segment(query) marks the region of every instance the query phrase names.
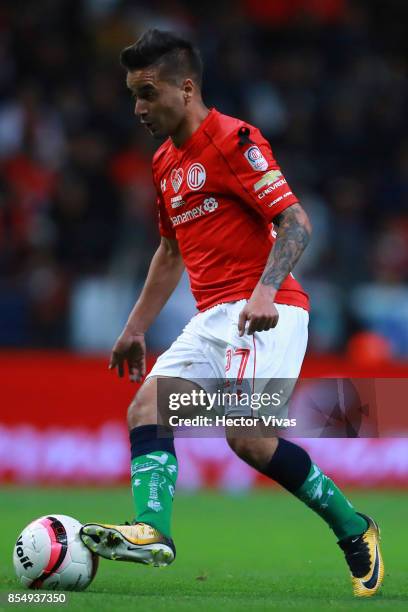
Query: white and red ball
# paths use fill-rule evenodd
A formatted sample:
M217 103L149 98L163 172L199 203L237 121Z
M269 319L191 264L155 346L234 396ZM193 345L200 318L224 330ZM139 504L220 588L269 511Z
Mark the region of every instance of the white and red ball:
M98 557L86 548L79 537L81 523L72 517L58 514L51 514L39 518L30 523L22 532L17 539L13 553L13 563L17 576L24 587L31 589L69 590L84 590L92 581L96 573L98 565Z

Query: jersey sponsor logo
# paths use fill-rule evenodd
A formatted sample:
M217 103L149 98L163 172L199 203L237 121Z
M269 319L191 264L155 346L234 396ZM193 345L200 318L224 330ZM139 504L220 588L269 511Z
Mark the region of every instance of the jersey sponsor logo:
M285 198L291 195L293 195L291 191L288 191L290 192L286 192L283 196L280 196L274 200L270 203L269 202L268 207L272 207L273 206L284 199Z
M275 190L283 185L287 183L285 178L282 177L282 178L274 183L258 194L258 199L262 199Z
M257 171L265 171L268 167L268 163L258 146L254 145L247 149L244 153L245 157L253 169Z
M268 172L267 172L263 175L261 179L256 182L253 187L255 192L259 191L262 187L269 185L273 183L283 176L280 170L272 170Z
M165 178L163 178L160 183L160 185L162 193L164 193L166 190L167 185L166 182L167 184L167 179Z
M178 169L174 168L171 173L171 181L173 188L173 189L176 194L179 190L182 184L184 176L184 173L182 168L178 168Z
M173 227L187 222L206 215L211 213L217 209L219 205L218 201L214 198L206 198L202 205L197 206L192 209L178 215L170 217Z
M182 198L182 195L178 195L171 198L171 207L173 208L177 208L185 204L185 202Z
M189 188L193 190L197 190L203 187L205 183L206 179L206 171L203 165L199 163L193 163L189 168L187 174L187 183Z
M218 202L215 198L211 197L209 198L207 198L204 200L203 207L206 212L211 212L217 208L218 208Z

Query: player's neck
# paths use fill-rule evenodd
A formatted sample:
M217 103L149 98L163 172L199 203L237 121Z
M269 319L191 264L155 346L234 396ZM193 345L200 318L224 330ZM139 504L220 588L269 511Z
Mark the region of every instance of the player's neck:
M195 132L210 112L203 102L201 101L194 106L188 114L186 114L185 120L181 123L177 132L171 136L174 146L178 148L182 146Z

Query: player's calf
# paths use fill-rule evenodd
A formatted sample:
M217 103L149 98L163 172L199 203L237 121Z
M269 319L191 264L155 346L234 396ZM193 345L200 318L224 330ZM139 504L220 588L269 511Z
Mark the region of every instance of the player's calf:
M130 432L134 428L146 425L157 424L158 417L157 404L157 382L155 378L148 378L143 384L137 392L129 406L127 416L127 423Z
M227 441L230 447L237 456L256 469L261 472L265 471L278 446L278 437L249 437L248 433L245 428L236 427L227 429Z
M173 499L177 477L178 466L172 429L157 423L157 378L149 378L143 385L136 395L129 408L128 421L131 450L131 482L135 508L135 520L132 524L114 525L99 523L87 523L80 532L82 540L91 550L108 559L124 560L157 565L167 565L175 559L175 547L171 537L171 520ZM187 385L194 389L196 385L187 381L169 378L166 382L168 386L185 390Z
M172 430L153 424L134 427L130 432L131 454L131 483L137 519L131 524L117 525L98 523L88 523L81 529L81 539L90 550L108 559L117 560L124 560L155 565L167 565L175 559L175 547L170 535L172 507L178 468Z
M336 535L343 550L352 574L353 592L355 596L364 597L374 595L380 587L383 579L384 569L379 543L379 528L371 518L357 512L335 483L314 464L306 451L299 446L282 438L278 439L276 447L273 451L274 442L256 438L248 438L243 442L233 438L228 442L238 455L248 463L277 482L318 514L326 522ZM272 450L270 462L264 461L268 447Z

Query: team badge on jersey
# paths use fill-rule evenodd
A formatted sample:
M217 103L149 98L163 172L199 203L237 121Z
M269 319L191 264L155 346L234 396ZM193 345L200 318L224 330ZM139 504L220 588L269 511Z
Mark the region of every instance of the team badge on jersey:
M206 181L206 171L203 165L199 163L193 163L189 168L187 174L187 183L189 188L193 190L197 190L201 189L204 185Z
M173 189L176 194L179 190L181 186L183 181L184 175L183 169L181 168L176 169L174 168L171 173L171 181L173 188Z
M253 169L257 171L265 171L268 167L268 163L258 146L254 145L247 149L244 153L245 157Z

